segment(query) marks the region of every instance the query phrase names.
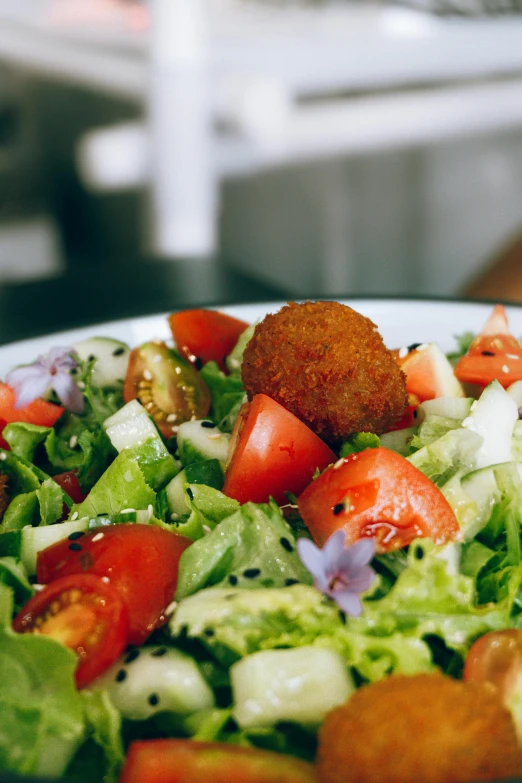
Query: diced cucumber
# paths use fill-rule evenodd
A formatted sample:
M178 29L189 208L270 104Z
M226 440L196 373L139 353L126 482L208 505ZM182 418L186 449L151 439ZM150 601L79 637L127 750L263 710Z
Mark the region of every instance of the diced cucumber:
M231 666L230 673L234 701L233 716L241 728L271 726L280 721L291 721L310 726L319 725L328 711L344 703L355 689L341 655L334 650L312 646L304 646L299 648L260 651L245 657Z
M183 466L205 460L218 459L224 469L226 463L231 435L227 433L222 433L210 420L196 420L182 423L179 427L177 438L179 457Z
M168 504L170 513L179 517L189 513L190 509L186 501L186 486L192 484L202 484L221 490L224 482L224 476L220 463L216 458L190 464L174 477L166 488Z
M94 517L83 517L81 521L86 521L88 530L90 531L102 527L126 523L147 524L149 523L153 514L152 506L148 509L122 512L110 515L102 515Z
M508 466L514 466L522 479L522 464L513 462L507 462L489 466L473 471L462 477L461 485L465 493L475 502L477 510L476 519L471 530L465 530L466 538L472 538L488 522L494 505L499 501L502 493L497 480L496 472Z
M490 465L512 461L512 438L515 424L518 419L518 409L516 403L496 379L486 387L479 398L472 406L470 415L462 422L464 427L478 434L484 439L475 456L476 468L482 468Z
M194 659L175 649L164 646L151 646L132 650L120 658L100 677L94 683L95 687L106 688L110 699L123 717L132 720L145 720L158 712L168 711L183 715L214 707L214 697L212 691L203 677Z
M30 576L34 575L36 571L37 556L40 551L74 533L82 532L86 532L88 528L88 519L78 519L73 521L68 521L52 525L36 527L26 527L21 530L22 541L20 557L27 571Z
M124 383L127 370L130 352L129 346L121 341L105 337L92 337L76 343L74 347L81 360L86 361L95 358L91 379L92 385L97 388L116 388Z
M464 419L470 414L470 410L473 402L473 398L459 397L440 397L435 399L424 401L419 405L419 409L424 416L431 415L435 415L452 419Z
M151 438L160 438L159 433L155 425L141 404L136 400L132 400L114 414L105 420L103 425L113 445L118 452L128 448L138 447Z
M385 433L384 433L379 436L381 446L396 452L406 457L410 452L410 443L417 430L417 427L411 427Z

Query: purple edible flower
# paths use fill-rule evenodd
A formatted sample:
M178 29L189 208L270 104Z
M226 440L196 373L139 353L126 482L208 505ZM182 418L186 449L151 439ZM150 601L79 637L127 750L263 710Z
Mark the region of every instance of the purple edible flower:
M300 559L314 578L314 584L317 589L334 600L345 613L352 616L359 616L362 612L362 605L360 594L368 589L375 579L375 573L369 565L375 551L375 543L372 538L362 539L350 546L345 546L345 535L343 530L338 530L327 540L322 549L309 540L304 538L297 541L297 549Z
M16 398L15 409L23 408L46 393L49 388L53 389L65 408L74 413L81 413L84 408L84 398L71 372L78 366L74 350L69 347L55 347L46 355L40 355L33 364L19 367L9 372L6 378L6 383L14 389Z

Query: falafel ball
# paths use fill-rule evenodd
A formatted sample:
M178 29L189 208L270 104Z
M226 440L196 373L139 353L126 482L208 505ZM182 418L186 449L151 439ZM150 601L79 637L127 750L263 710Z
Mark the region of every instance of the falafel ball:
M522 773L522 758L511 713L502 704L497 689L489 683L462 682L438 673L412 676L395 675L359 689L344 705L328 713L319 734L318 765L318 783L461 783L514 778Z
M405 378L393 354L384 344L375 324L368 318L341 303L326 301L300 303L290 302L275 314L269 314L257 325L243 355L242 378L249 400L257 393L264 393L281 404L305 423L326 442L336 444L355 432L370 431L379 434L389 430L404 413L408 403Z

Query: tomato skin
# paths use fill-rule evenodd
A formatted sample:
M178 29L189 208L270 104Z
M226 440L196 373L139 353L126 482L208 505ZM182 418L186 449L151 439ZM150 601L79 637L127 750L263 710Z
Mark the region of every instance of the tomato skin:
M460 528L451 507L438 488L415 467L400 455L380 446L352 454L329 468L310 484L298 499L299 512L317 544L322 546L337 529L344 529L347 544L351 544L363 537L375 537L377 553L397 550L419 537L430 537L439 545L461 538Z
M137 398L153 418L164 437L168 439L175 434L178 425L193 418L202 418L206 416L210 407L210 394L204 380L190 362L178 355L163 342L149 342L131 350L123 392L125 403Z
M230 353L235 346L240 336L250 324L218 311L203 309L191 309L171 314L168 320L173 337L180 352L191 361L203 365L209 361L215 361L223 372L227 371L224 360Z
M94 574L78 574L58 579L33 596L14 619L13 628L19 633L36 633L50 636L74 651L78 655L79 661L75 674L77 688L83 688L109 667L123 651L127 645L129 622L127 609L116 589Z
M185 783L268 783L315 783L316 779L313 765L295 758L269 751L226 744L178 739L137 740L131 744L119 783Z
M153 630L166 622L165 611L173 599L176 590L179 559L182 553L192 542L188 538L153 525L133 523L122 523L89 532L71 542L69 538L55 543L40 552L37 561L37 581L42 584L48 584L61 577L75 574L88 573L107 578L120 595L127 608L129 616L129 627L128 642L141 645Z
M75 471L67 471L60 474L53 476L53 480L68 494L75 504L79 504L87 497L87 493L84 493L81 488Z
M516 381L522 380L522 349L518 341L509 331L507 316L503 305L496 305L490 317L480 333L473 339L467 354L461 357L455 368L455 376L463 383L474 385L483 388L496 378L505 389Z
M491 682L500 690L504 698L509 698L516 685L517 678L522 672L522 630L514 629L501 630L489 632L480 637L472 644L465 661L463 676L465 681Z
M317 469L322 470L337 459L336 454L300 420L282 406L263 393L254 396L251 402L245 405L236 423L236 429L232 436L232 454L226 471L223 492L241 503L249 502L267 502L271 496L280 505L287 503L285 492L289 491L297 495L308 485Z
M24 408L16 409L16 398L14 389L4 383L0 382L0 419L3 419L6 423L17 422L24 422L41 426L52 427L64 412L64 407L55 404L42 399L36 399Z
M4 429L7 424L7 423L4 419L0 419L0 448L4 449L5 450L10 450L10 446L4 438L2 434Z

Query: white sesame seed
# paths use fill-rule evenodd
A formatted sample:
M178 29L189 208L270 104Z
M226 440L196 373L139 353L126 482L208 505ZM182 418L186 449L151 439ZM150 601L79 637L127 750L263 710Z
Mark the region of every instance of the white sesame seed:
M408 348L406 347L402 347L399 351L399 358L401 359L405 358L408 354Z
M177 606L177 602L176 601L172 601L167 607L165 611L165 615L168 615L173 614Z
M109 584L110 582L110 581L109 577L105 576L102 576L101 579L104 583Z
M104 538L104 532L99 532L92 538L92 542L96 542Z
M152 358L152 363L156 364L161 362L162 358L162 357L159 353Z
M171 430L173 434L177 434L177 433L179 430L179 426L177 425L171 427Z
M137 510L133 508L128 508L121 510L120 514L133 513Z
M206 535L210 533L211 532L211 528L208 525L204 524L202 526L203 531Z
M130 471L126 471L123 475L123 479L128 483L132 482L133 478L131 471L129 470Z
M167 415L166 421L170 423L171 422L176 421L177 417L177 414L173 413L171 413Z
M210 434L207 436L209 440L214 440L221 439L222 435L219 431L218 433L214 433Z
M80 390L84 390L86 387L85 383L83 381L79 381L78 380L77 385Z
M71 517L70 521L73 521L77 519L79 515L79 514L76 510Z
M170 516L171 520L176 521L179 517L179 516L176 512L172 512Z
M35 591L38 592L43 591L41 590L45 589L46 585L40 584L33 584L32 586Z
M143 376L145 380L150 381L153 379L153 376L149 369L145 369L143 373Z
M5 461L7 459L7 455L6 452L0 452L0 459L1 461Z
M522 357L514 355L515 354L506 354L506 358L508 358L514 360L520 360Z
M333 469L335 470L339 468L344 464L345 460L344 458L340 458L335 464L334 462Z
M509 367L507 365L503 365L502 368L502 372L505 373L509 373Z
M78 442L78 436L76 435L72 435L69 441L69 447L72 449L74 449Z

